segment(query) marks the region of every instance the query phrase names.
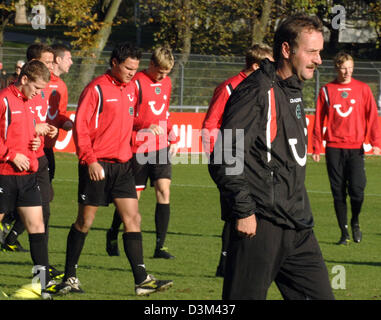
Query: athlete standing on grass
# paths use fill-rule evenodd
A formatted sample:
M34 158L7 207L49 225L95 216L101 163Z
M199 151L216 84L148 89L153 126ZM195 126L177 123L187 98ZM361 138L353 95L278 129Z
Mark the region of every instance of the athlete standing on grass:
M46 94L48 98L49 107L46 122L57 128L67 131L71 130L73 126L72 120L68 117L66 115L68 100L68 91L65 82L59 77L63 74L68 73L73 62L71 58L71 52L69 48L62 44L54 44L52 47L54 55L53 67L53 71L51 74L51 80L46 89ZM46 137L44 144L44 151L49 163L49 173L50 183L53 180L55 172L55 159L53 149L58 137L58 133L53 137ZM53 196L53 190L52 192L52 198Z
M364 83L352 78L354 63L352 56L344 52L339 52L334 59L334 63L337 74L336 79L322 87L317 101L313 139L313 158L316 162L320 161L322 141L326 139L326 164L333 197L335 211L341 234L338 245L347 245L350 239L347 222L347 191L349 195L352 215L351 222L352 235L354 242L359 243L362 239L362 233L359 223L359 217L364 198L364 192L366 184L363 144L368 134L370 142L373 147L373 153L377 155L381 154L381 134L378 119L377 106L370 87ZM327 128L323 135L323 129L325 119Z
M41 281L42 298L51 298L51 293L55 293L55 284L50 281L48 254L47 234L45 230L41 200L41 196L36 173L39 167L36 150L40 148L41 142L35 129L36 121L30 107L30 100L39 95L50 79L50 73L47 67L40 61L31 61L24 65L16 82L0 92L0 211L7 213L17 209L19 215L24 224L29 235L30 253L36 272L38 269ZM69 289L62 287L62 294Z
M312 228L314 223L305 186L305 178L307 151L307 127L303 104L302 91L303 81L312 78L316 67L321 64L320 52L323 48L323 25L319 19L305 14L298 14L289 17L281 22L275 34L273 52L275 63L265 60L258 71L253 73L239 84L230 97L226 105L221 126L221 136L218 140L211 155L209 170L221 193L229 204L228 219L231 227L223 288L223 299L261 300L266 298L270 284L275 281L284 299L334 299L326 266Z
M140 200L141 191L145 189L149 177L151 186L154 186L157 201L155 212L156 240L156 246L153 257L158 258L171 259L175 257L170 254L164 246L170 218L170 188L172 172L170 157L176 153L178 139L172 130L172 125L169 118L169 109L172 85L171 80L168 76L174 65L174 58L170 49L163 47L158 47L154 51L147 69L137 73L134 78L137 88L138 104L134 120L134 131L132 139L132 150L134 154L133 165L137 195ZM107 231L107 244L106 249L109 255L119 255L117 243L117 236L121 221L117 211L115 211L111 228Z
M266 58L273 61L272 54L272 50L269 46L262 44L254 44L246 53L246 67L238 74L226 80L218 86L215 90L202 126L202 140L205 152L208 157L213 150L214 144L218 136L219 129L222 122L222 118L226 103L232 92L238 85L242 81L253 72L258 69L259 69L261 61ZM228 222L225 222L222 233L222 248L219 263L216 272L216 276L224 277L225 265L230 227ZM225 211L228 210L226 200L221 195L220 199L221 211L221 218L224 222L226 220Z
M116 46L112 52L110 60L111 69L89 83L80 96L74 126L74 140L79 161L78 169L79 173L78 196L78 216L68 235L65 268L65 275L63 281L58 287L71 286L71 292L83 292L76 274L76 270L86 237L90 229L99 206L107 206L113 201L121 217L124 225L123 241L125 252L131 266L135 282L135 291L137 295L145 295L168 288L174 283L170 280L157 280L146 272L143 257L142 236L140 227L141 221L131 161L132 156L131 143L134 116L137 100L135 93L135 83L131 81L138 68L141 55L141 51L126 42Z

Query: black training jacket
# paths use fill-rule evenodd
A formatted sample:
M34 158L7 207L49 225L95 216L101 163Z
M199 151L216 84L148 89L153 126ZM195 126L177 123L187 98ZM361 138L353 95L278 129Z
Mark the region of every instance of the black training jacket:
M305 187L305 177L307 154L307 126L302 97L302 83L295 75L287 79L283 80L275 74L275 65L266 59L259 69L253 73L236 88L226 104L221 129L221 136L217 139L216 146L210 160L209 171L211 176L229 207L228 214L223 220L232 220L246 217L253 214L264 217L279 225L294 229L308 228L313 226L313 220L308 197Z

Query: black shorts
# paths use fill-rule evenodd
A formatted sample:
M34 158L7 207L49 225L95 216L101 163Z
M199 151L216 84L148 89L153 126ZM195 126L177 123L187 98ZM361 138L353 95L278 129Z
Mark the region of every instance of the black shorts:
M133 174L131 161L123 163L115 163L100 161L98 161L104 169L105 175L105 179L98 181L94 181L90 179L88 171L88 166L79 164L78 167L79 180L78 189L78 203L86 205L99 206L108 206L116 198L130 198L137 199L137 195L135 187L135 182Z
M43 204L47 204L50 202L51 198L51 183L49 177L48 160L46 156L41 156L43 157L38 158L39 166L36 176L37 178L37 182L40 188L41 195L41 199Z
M155 181L159 179L171 179L172 173L172 168L170 160L169 152L169 148L165 148L160 150L148 153L142 154L134 154L133 161L133 169L135 178L136 190L145 190L148 178L150 179L150 183L151 187L153 186Z
M41 200L40 189L37 183L36 173L25 175L0 175L0 213L7 213L12 212L18 207L26 207L41 206Z

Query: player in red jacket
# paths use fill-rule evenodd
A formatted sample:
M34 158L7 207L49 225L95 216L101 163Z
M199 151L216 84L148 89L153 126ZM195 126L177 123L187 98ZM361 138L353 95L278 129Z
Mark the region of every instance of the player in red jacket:
M327 169L334 201L334 206L341 233L341 237L338 244L347 245L350 240L347 223L347 207L346 200L348 192L350 198L352 215L351 224L353 240L358 243L363 239L359 224L359 216L364 198L364 191L366 184L366 178L364 164L364 153L363 144L367 136L373 148L373 154L380 155L380 128L378 122L377 106L369 85L352 78L354 63L353 58L347 53L339 52L334 59L337 76L335 80L322 87L319 93L316 108L315 123L313 133L313 160L319 162L323 140L326 140L326 157ZM326 132L323 129L326 121Z
M68 73L73 62L71 56L71 52L69 48L62 44L54 44L52 47L54 53L53 70L50 81L47 87L46 93L48 97L48 104L49 104L46 122L57 128L67 131L71 130L73 126L73 121L66 115L68 100L68 92L66 84L60 77L63 74ZM55 159L53 149L58 137L58 133L53 137L46 137L44 144L44 151L49 163L49 176L51 182L53 180L55 172Z
M40 147L41 142L35 129L36 122L30 107L30 101L35 96L39 95L50 79L50 73L47 67L40 61L32 61L24 65L17 81L0 92L0 212L9 213L16 209L24 224L29 235L30 251L31 257L34 264L34 272L39 275L42 289L41 297L51 299L51 293L55 293L55 284L51 281L49 270L47 237L43 220L40 189L38 184L36 175L39 165L36 150ZM65 292L68 288L63 287L61 291Z
M170 194L171 174L172 170L169 156L176 154L178 138L172 130L172 125L170 121L169 107L172 87L171 80L168 76L174 64L174 58L169 48L159 47L153 52L148 68L136 74L134 80L137 85L137 95L139 100L134 120L134 133L132 139L132 148L134 155L134 168L136 188L139 200L141 191L145 189L149 177L151 185L155 187L156 199L155 217L156 233L156 246L153 258L171 259L175 258L163 247L169 223L170 213ZM107 242L106 249L109 255L119 255L117 244L117 238L120 222L119 215L115 211L112 225L107 234Z
M108 206L112 201L118 210L124 225L123 241L125 252L131 266L135 282L135 291L137 295L144 295L168 288L174 283L170 280L157 280L146 272L143 257L142 237L140 225L141 218L138 208L138 203L131 160L132 156L131 139L135 109L137 101L135 83L131 81L138 68L141 55L141 51L126 42L116 46L112 52L110 60L111 69L106 73L96 78L87 85L80 96L74 126L74 141L79 162L78 169L79 174L78 195L78 216L68 235L65 268L65 275L61 286L67 284L71 286L71 292L83 292L76 274L77 266L86 237L94 220L97 210L99 206Z
M239 84L244 79L260 67L261 60L266 58L273 61L271 47L263 44L256 44L247 50L245 57L246 67L236 75L226 80L216 87L202 126L202 140L205 153L206 153L208 157L213 150L216 139L217 140L219 129L221 125L225 106L232 92ZM229 225L226 221L224 225L221 238L222 238L222 248L218 268L217 266L216 276L224 277L225 264L227 252L229 233ZM225 221L224 212L226 208L226 202L222 196L220 197L221 211L221 219Z

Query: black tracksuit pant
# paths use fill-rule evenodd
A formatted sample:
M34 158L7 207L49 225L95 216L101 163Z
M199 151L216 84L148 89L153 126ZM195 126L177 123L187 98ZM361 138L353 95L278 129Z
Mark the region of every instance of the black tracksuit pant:
M328 276L328 272L318 244L312 229L295 230L276 225L266 219L257 216L257 231L255 236L251 238L244 238L238 234L235 228L235 223L231 223L231 228L222 296L223 300L262 300L266 299L268 289L274 280L284 299L299 300L311 299L326 300L334 299Z

